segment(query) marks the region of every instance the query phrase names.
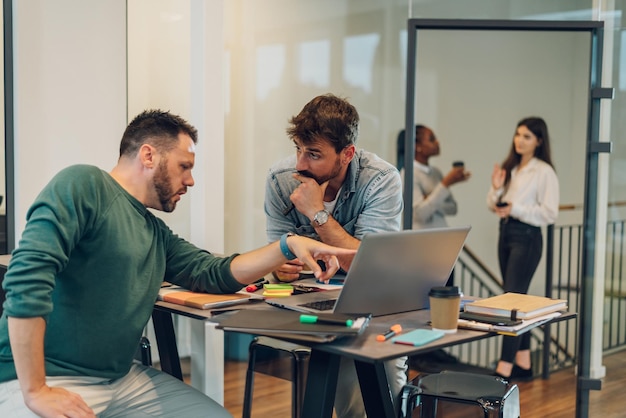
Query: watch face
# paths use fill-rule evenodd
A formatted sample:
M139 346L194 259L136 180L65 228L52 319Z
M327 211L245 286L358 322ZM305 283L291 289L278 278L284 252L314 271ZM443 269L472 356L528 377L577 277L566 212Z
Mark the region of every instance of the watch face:
M324 224L328 221L329 212L325 210L324 210L317 212L314 217L314 222L319 226L320 226Z

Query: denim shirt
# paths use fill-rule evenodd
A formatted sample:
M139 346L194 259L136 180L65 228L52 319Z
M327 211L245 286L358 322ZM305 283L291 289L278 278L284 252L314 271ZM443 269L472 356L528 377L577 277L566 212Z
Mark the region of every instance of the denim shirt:
M360 240L368 233L395 231L401 230L401 216L403 208L402 183L398 170L394 166L372 153L359 149L351 161L332 216L344 229L350 235ZM292 176L295 171L296 157L293 155L275 164L270 170L267 178L264 209L267 217L266 231L269 243L278 240L283 233L292 232L320 240L309 218L297 211L290 200L290 195L300 183Z

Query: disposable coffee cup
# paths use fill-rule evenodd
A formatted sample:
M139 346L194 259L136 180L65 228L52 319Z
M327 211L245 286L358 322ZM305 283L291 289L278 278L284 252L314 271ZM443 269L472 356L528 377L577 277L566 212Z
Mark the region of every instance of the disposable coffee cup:
M429 293L431 324L432 329L448 333L454 333L457 331L461 297L463 296L458 286L444 286L442 287L433 287Z

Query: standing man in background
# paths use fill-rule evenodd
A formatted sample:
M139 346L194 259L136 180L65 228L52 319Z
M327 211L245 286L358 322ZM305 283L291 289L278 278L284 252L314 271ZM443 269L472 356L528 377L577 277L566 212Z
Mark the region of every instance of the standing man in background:
M286 233L294 233L315 238L327 244L356 250L365 234L400 230L403 204L401 180L397 168L372 153L357 149L355 144L358 136L359 116L357 110L346 100L329 94L316 97L306 104L299 114L291 118L287 133L296 150L295 155L278 162L270 169L266 183L265 206L268 242ZM341 359L335 404L335 410L339 418L366 416L353 361ZM406 357L384 363L392 393L396 398L406 381ZM275 278L282 281L295 281L303 269L308 269L302 260L294 260L284 264L274 271ZM339 256L340 267L346 272L350 267L353 256Z

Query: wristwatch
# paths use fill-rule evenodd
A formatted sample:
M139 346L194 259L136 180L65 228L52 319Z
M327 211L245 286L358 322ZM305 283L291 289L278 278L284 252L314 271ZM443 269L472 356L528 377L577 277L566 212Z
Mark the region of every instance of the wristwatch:
M325 224L328 221L329 217L329 213L326 209L318 211L315 215L314 214L313 220L317 226L321 226Z

